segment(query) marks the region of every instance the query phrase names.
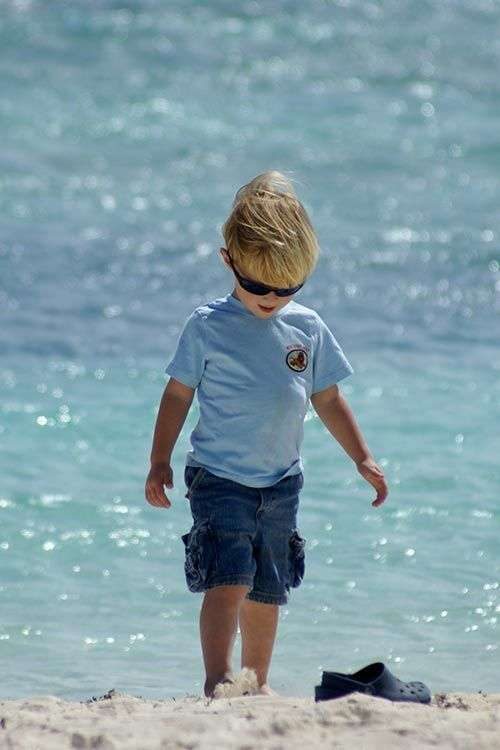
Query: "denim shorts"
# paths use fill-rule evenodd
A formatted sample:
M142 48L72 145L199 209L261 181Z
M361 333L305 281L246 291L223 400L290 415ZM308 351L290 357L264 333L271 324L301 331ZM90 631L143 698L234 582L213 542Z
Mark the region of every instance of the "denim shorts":
M188 589L193 592L202 592L217 586L236 584L250 586L245 597L260 602L282 605L287 603L289 590L302 584L305 566L305 542L296 526L300 491L303 485L303 472L283 478L274 485L259 488L251 487L215 475L203 467L186 465L184 475L193 521L191 529L181 537L184 544L185 558L184 569Z

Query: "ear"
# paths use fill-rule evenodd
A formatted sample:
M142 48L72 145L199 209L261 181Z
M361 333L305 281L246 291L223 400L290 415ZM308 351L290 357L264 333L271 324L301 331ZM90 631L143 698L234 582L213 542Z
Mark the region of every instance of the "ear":
M226 251L224 247L221 247L220 250L220 254L222 258L225 265L229 267L230 267L230 265L227 259Z

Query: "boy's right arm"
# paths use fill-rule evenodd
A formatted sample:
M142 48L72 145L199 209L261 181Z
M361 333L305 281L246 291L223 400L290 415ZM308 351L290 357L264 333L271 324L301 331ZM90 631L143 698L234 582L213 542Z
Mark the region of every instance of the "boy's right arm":
M145 484L145 495L148 502L152 505L162 507L171 507L171 502L163 491L163 486L173 487L173 473L170 465L173 449L186 418L196 391L171 377L165 388L161 401L155 427L150 459L151 467Z

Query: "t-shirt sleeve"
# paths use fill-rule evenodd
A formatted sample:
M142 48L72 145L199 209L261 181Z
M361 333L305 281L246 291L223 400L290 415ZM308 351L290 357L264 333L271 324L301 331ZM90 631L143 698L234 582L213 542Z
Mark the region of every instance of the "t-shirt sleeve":
M321 317L318 314L316 322L316 330L315 345L313 355L313 383L311 395L325 389L341 380L354 372L353 368L346 357L335 337Z
M186 321L178 339L175 353L165 369L166 373L193 389L199 385L205 365L203 327L203 320L197 312L193 311Z

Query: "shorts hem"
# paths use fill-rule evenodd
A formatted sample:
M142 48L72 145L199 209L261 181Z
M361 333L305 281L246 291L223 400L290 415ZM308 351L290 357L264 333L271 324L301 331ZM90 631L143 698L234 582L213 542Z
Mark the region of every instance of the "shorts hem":
M246 598L255 601L263 603L274 604L279 605L283 605L288 603L288 598L286 595L270 594L259 592L253 591L247 592Z
M205 584L205 590L206 590L222 585L247 585L251 588L253 585L253 576L231 576L229 577L220 577L211 581L209 584Z

